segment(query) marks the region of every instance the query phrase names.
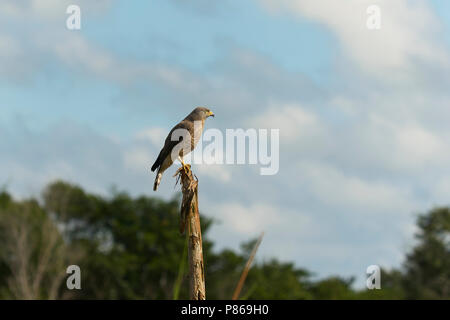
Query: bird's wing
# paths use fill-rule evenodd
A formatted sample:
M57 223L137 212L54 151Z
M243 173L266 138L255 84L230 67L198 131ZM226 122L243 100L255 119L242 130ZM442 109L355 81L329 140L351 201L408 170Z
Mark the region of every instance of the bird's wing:
M191 131L192 133L193 129L193 125L190 121L186 120L183 120L174 127L173 127L166 138L164 146L161 150L159 154L157 159L153 165L151 169L153 171L161 165L166 158L166 157L170 155L174 147L183 141L183 136L179 136L178 140L172 140L172 135L176 129L183 129L188 130L192 137Z

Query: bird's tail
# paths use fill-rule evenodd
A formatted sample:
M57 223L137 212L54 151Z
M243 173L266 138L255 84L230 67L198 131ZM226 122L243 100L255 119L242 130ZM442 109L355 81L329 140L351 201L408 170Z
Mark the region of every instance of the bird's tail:
M162 176L162 172L159 172L158 170L154 183L153 190L156 191L161 181Z

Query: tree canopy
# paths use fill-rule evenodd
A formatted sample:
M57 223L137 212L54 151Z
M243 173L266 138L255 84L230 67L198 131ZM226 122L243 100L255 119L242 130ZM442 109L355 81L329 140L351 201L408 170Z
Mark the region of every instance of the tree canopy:
M116 192L107 197L92 194L75 185L60 181L49 185L43 192L40 200L33 199L17 201L5 191L0 193L0 298L33 299L188 299L186 238L178 233L179 211L179 201L175 199L169 201L143 196L134 198L123 192ZM404 266L399 270L382 270L382 290L355 290L352 285L354 280L336 276L312 281L312 272L290 263L272 259L253 263L241 293L243 299L450 299L450 208L436 208L418 218L417 242L405 258ZM227 249L216 251L208 232L213 221L202 214L203 246L205 262L206 291L208 299L230 299L255 241L251 239L238 251ZM65 281L67 277L66 268L72 264L80 265L82 276L82 290L68 290Z

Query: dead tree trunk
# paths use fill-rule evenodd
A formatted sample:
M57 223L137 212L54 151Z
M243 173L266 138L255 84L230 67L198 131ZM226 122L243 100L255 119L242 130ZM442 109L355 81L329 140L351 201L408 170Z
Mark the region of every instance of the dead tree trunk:
M263 238L264 234L264 231L260 236L255 244L255 245L245 266L238 283L237 287L236 287L232 297L232 300L236 300L238 299L244 283L246 279L247 275L249 271L254 258L256 254L258 248Z
M189 242L188 249L189 268L190 290L190 300L205 300L206 296L205 287L204 268L200 219L198 207L198 181L193 175L189 165L185 165L187 166L179 168L176 174L181 182L182 195L183 194L180 213L180 233L184 233L187 224Z

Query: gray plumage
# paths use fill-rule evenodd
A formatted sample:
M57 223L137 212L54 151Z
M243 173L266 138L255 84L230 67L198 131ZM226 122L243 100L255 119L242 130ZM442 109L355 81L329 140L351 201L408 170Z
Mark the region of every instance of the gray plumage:
M157 173L154 184L153 190L156 191L161 181L162 175L167 168L169 168L178 157L184 166L183 157L194 149L201 137L205 119L214 115L209 109L202 107L196 107L190 114L174 127L172 129L165 140L165 143L151 169L151 171L155 171L157 168Z

